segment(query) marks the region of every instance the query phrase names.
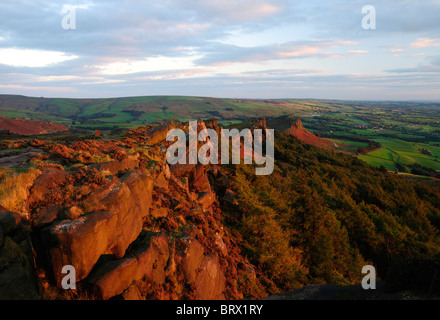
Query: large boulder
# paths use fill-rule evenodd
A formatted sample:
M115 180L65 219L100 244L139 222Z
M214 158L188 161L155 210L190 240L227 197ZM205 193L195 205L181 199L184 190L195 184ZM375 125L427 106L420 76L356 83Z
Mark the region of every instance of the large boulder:
M193 172L193 175L191 181L191 190L199 193L202 192L209 192L212 190L211 187L206 170L208 168L204 165L198 165Z
M2 210L0 214L0 226L3 230L4 234L9 234L9 233L17 228L21 220L21 215L15 212L11 212Z
M143 220L149 213L152 202L153 182L150 176L134 171L125 175L120 179L115 177L100 189L88 196L80 205L87 213L74 220L57 221L41 229L37 238L39 251L43 256L43 261L49 261L48 267L52 273L53 277L57 286L61 286L61 280L64 276L61 272L64 265L71 265L75 267L77 281L84 279L89 274L101 255L111 254L118 258L123 257L127 248L138 236L142 230Z
M146 143L148 145L153 145L165 140L169 131L174 128L176 127L172 125L160 125L162 126L158 126L147 132L147 137L148 139Z
M42 229L41 234L39 249L44 252L46 262L49 262L49 267L57 286L61 287L61 281L64 276L62 273L62 268L67 265L71 265L75 267L76 273L76 279L79 281L85 278L89 273L102 254L118 254L125 249L125 243L118 238L119 233L121 232L118 226L118 216L116 212L101 211L103 212L94 212L84 216L75 221L66 220L49 226Z
M32 300L37 299L37 292L35 287L34 280L26 269L20 265L14 264L5 271L0 274L0 300Z
M194 284L196 289L196 299L201 300L219 300L224 299L225 279L219 260L219 255L215 252L210 255L205 255L203 246L196 240L190 237L187 241L187 246L185 250L182 254L183 258L183 271L188 282Z
M122 293L131 285L133 281L137 281L145 278L154 283L161 284L165 281L165 269L169 256L168 241L166 236L163 234L158 236L154 236L148 241L126 257L118 260L107 262L94 272L87 281L93 285L95 294L102 299L107 299Z
M31 276L33 272L28 260L30 253L23 246L23 248L10 237L6 236L3 240L3 244L0 248L0 300L20 300L24 299L28 300L37 298L37 293L33 277Z
M197 200L204 210L205 209L209 209L214 203L217 200L216 195L214 192L203 192L201 193L200 193L198 198Z
M35 181L30 191L30 195L28 201L29 205L33 208L39 207L41 203L44 203L47 196L49 194L57 191L57 186L63 183L68 176L71 175L71 172L65 171L58 168L48 167L42 173Z
M195 164L181 164L177 163L170 166L170 174L176 177L184 177L184 176L188 177L192 171L193 171L196 166Z

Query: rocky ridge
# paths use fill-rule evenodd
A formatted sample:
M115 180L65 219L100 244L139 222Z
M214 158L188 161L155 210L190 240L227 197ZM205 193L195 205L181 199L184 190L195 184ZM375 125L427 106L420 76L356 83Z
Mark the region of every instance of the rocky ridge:
M42 148L44 152L29 160L42 171L29 188L25 205L26 215L19 214L2 207L0 213L0 298L15 299L238 299L249 297L250 288L245 288L244 278L255 279L255 269L240 251L239 239L223 227L220 201L234 202L234 194L229 188L229 177L216 165L168 165L165 160L166 147L172 142L165 142L166 134L170 128L184 125L168 124L163 126L141 128L129 131L121 140L93 140L77 141L68 145L38 141L22 141L22 145ZM74 266L76 271L77 290L62 290L63 268L66 264ZM217 122L212 121L202 125L218 130ZM96 163L97 157L111 161ZM259 297L255 292L251 297Z

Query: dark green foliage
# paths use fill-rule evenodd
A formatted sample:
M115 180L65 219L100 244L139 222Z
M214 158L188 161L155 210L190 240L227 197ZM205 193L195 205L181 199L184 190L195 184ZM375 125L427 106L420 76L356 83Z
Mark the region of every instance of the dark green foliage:
M243 247L255 264L261 267L263 273L282 290L302 284L315 283L347 284L360 282L363 276L362 267L367 264L376 265L379 277L385 278L391 266L402 259L429 259L440 253L440 242L438 231L440 224L440 190L428 186L414 183L389 173L382 169L370 166L351 156L324 150L302 143L292 136L277 133L275 140L275 170L271 176L254 176L254 168L245 165L227 167L235 177L234 188L239 202L236 206L227 208L230 215L235 215L233 226L241 231L244 240Z

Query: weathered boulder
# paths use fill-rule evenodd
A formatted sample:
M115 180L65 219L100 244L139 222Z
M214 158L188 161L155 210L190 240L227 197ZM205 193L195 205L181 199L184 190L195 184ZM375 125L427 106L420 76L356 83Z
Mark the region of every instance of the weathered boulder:
M170 166L170 173L176 177L178 177L189 176L189 175L193 170L195 168L195 164L178 164L178 163Z
M100 189L88 196L80 206L91 213L85 214L73 221L67 220L55 222L41 230L37 246L49 264L56 285L60 286L63 275L60 270L66 265L75 266L77 281L83 280L88 275L102 254L113 254L117 258L123 257L127 248L138 236L142 230L143 217L148 216L152 201L153 182L150 176L136 172L130 172L120 179L115 177Z
M202 207L202 208L206 209L210 208L213 205L216 200L216 194L213 192L202 192L204 193L200 193L198 198L197 200Z
M65 171L58 168L48 167L42 173L35 181L30 191L30 195L28 201L29 205L33 207L38 207L39 203L43 202L49 193L50 193L69 176L72 172Z
M93 285L95 293L102 299L107 299L120 294L131 285L133 281L141 280L145 277L150 281L160 284L165 281L165 269L169 256L168 241L166 236L163 234L158 236L154 236L147 242L126 257L118 260L107 262L92 274L87 281Z
M143 300L143 299L137 286L133 285L130 286L130 287L123 292L122 296L123 300L132 301Z
M59 205L49 205L38 209L32 216L32 227L36 227L48 224L52 222L56 219L57 219L58 214L62 211L62 207Z
M125 249L125 243L116 238L120 232L118 225L118 217L116 212L101 211L103 212L94 212L84 216L75 221L66 220L46 227L42 229L40 236L39 254L45 256L44 261L48 263L54 279L57 286L61 286L61 280L64 276L61 272L64 265L71 265L75 267L77 280L79 281L85 278L89 273L102 254L118 254Z
M169 167L167 164L160 166L159 165L154 168L152 175L154 177L155 183L157 187L167 189L169 185L170 173Z
M0 215L0 226L3 230L4 234L8 234L12 231L17 228L21 220L21 215L15 212L11 212L2 210L3 211Z
M0 300L36 299L37 295L34 281L32 278L31 273L32 271L28 259L29 252L25 253L26 251L11 238L6 236L3 240L3 244L0 248Z
M211 186L209 182L207 173L206 172L206 166L204 165L198 165L193 172L193 174L191 180L191 190L193 190L196 192L210 192L211 190Z
M190 237L187 241L187 247L183 254L183 270L187 281L194 284L196 289L196 299L203 300L217 300L225 298L223 293L225 289L225 278L221 268L218 255L216 252L210 255L205 255L203 246L196 240Z
M148 139L146 143L148 145L153 145L165 140L167 135L169 131L175 127L176 126L170 125L160 125L162 126L158 126L147 132L147 137Z
M34 281L28 271L23 267L19 265L14 264L6 270L0 274L0 300L32 300L37 299L37 292L34 283Z
M71 206L73 207L66 208L66 209L59 212L58 217L59 219L63 220L67 219L68 220L75 220L85 213L84 212L80 207L76 206Z

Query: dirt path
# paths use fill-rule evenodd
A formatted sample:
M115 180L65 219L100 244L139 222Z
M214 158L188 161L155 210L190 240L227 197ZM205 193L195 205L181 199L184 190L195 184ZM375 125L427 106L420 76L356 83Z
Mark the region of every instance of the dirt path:
M0 160L0 167L8 167L6 168L23 166L27 161L28 160L30 155L43 152L43 150L36 148L28 147L28 148L24 150L21 154L17 155L1 157Z

